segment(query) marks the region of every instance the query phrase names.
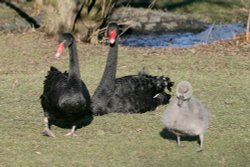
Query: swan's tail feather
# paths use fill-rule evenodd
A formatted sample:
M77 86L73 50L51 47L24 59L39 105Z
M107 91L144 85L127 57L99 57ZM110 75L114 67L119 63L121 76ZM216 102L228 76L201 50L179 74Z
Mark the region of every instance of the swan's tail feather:
M172 90L172 86L173 88L174 83L175 82L171 81L169 77L165 77L165 84L167 88L171 93Z
M170 93L172 90L172 88L174 84L175 83L171 81L169 77L161 76L157 76L153 77L151 76L155 83L155 86L158 91L159 89L159 92L163 92L166 87L169 91Z

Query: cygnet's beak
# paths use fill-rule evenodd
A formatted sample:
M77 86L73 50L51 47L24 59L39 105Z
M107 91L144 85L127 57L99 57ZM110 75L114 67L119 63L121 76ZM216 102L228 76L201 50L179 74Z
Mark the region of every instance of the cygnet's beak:
M177 104L180 108L184 100L184 96L181 96L177 97L178 100Z

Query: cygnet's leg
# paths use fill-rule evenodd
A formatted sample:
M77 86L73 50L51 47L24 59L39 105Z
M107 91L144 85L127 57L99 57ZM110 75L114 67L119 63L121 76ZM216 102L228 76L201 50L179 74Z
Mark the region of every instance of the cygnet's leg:
M46 136L51 137L55 137L55 136L51 130L50 129L49 124L49 120L47 116L45 116L44 119L45 128L44 129L42 132L43 135Z
M71 131L64 136L77 136L76 132L75 134L76 129L76 125L73 125Z
M200 144L199 148L195 151L199 152L202 152L203 150L203 149L204 135L202 134L199 135Z
M177 135L177 145L180 147L184 147L186 145L181 144L180 139L180 137L181 136Z

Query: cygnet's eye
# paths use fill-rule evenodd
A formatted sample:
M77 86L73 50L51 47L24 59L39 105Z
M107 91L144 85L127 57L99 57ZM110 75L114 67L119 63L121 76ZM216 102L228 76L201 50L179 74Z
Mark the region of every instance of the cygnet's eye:
M183 95L179 95L178 94L177 99L184 99L184 96Z

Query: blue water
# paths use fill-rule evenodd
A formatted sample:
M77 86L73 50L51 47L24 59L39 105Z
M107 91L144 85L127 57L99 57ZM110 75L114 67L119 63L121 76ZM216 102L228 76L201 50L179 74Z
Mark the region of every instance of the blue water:
M193 33L189 32L185 33L167 34L161 35L141 35L137 36L133 35L127 36L122 39L122 45L134 47L150 47L161 48L170 46L175 47L189 47L200 44L204 44L209 43L220 40L226 40L234 38L237 35L245 31L245 27L244 24L221 24L219 25L209 25L205 31L198 33Z

